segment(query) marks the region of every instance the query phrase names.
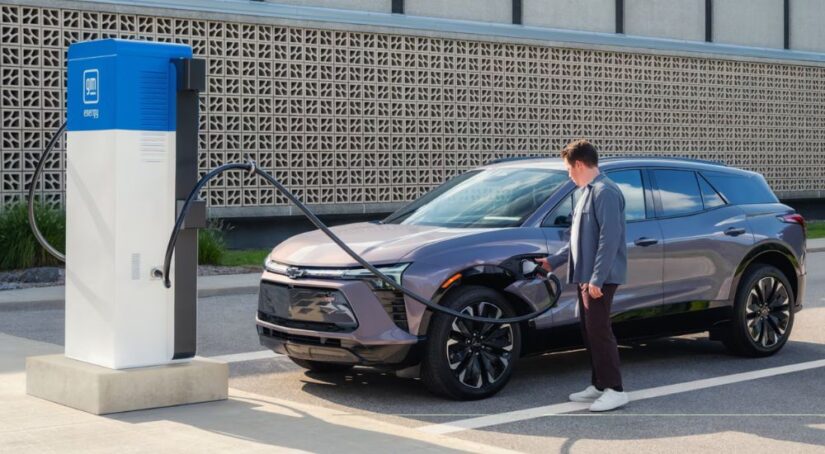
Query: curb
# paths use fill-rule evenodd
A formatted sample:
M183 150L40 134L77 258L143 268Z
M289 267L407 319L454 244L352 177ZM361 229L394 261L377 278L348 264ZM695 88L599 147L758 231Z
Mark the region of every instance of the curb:
M198 298L217 296L235 295L244 294L253 294L258 292L260 286L257 285L253 286L243 286L219 288L198 289Z
M65 286L53 286L51 287L41 287L25 289L6 290L0 291L0 310L12 310L36 307L40 309L59 309L65 306ZM246 282L236 285L217 285L208 283L197 290L197 298L203 298L217 296L252 294L258 293L258 285L259 273L251 273L255 276L233 275L223 275L230 280L234 276L243 276L247 280L255 279L255 285Z

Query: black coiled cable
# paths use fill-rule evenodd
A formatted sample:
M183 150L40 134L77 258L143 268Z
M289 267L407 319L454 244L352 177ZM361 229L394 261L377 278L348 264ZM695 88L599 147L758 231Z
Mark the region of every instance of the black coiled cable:
M40 157L33 175L28 194L28 218L33 233L38 242L43 246L45 250L60 261L65 263L65 255L61 253L49 243L42 234L37 226L34 209L34 194L39 176L45 164L47 157L54 147L57 141L66 129L67 123L63 122L57 131L52 137Z

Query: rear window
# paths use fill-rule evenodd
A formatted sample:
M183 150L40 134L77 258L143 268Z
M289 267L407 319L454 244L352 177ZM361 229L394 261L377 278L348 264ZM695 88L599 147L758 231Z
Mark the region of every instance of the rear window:
M729 203L742 205L747 204L778 203L778 200L769 187L766 181L762 177L757 175L749 176L718 172L700 172L708 181Z

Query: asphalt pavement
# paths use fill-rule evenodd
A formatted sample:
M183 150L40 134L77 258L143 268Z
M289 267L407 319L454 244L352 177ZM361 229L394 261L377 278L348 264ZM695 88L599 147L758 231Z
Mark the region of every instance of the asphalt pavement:
M808 278L804 309L797 316L790 340L779 354L761 360L731 356L720 343L708 341L705 334L668 338L620 348L625 387L635 398L625 409L597 415L567 402L566 395L589 384L589 364L584 350L552 354L521 360L508 387L492 398L473 402L453 402L430 395L419 381L361 368L337 375L308 374L283 357L272 354L259 346L254 325L256 294L211 296L199 299L198 340L199 355L230 361L230 401L95 417L23 395L22 357L62 351L63 305L0 305L0 400L12 403L0 407L0 452L144 450L268 451L351 452L395 451L472 452L708 452L825 452L825 309L825 252L808 255ZM146 436L163 435L147 445Z

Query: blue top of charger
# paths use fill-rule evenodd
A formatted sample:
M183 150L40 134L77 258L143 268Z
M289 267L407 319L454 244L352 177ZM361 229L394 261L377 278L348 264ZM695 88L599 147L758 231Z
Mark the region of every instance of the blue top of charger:
M192 58L192 49L188 45L117 39L106 39L70 44L68 52L68 85L67 89L68 121L67 130L72 131L113 130L176 131L176 99L177 77L173 60Z
M192 50L190 46L182 44L120 39L103 39L97 40L73 43L68 48L68 59L92 58L110 55L158 57L179 58L192 58Z

